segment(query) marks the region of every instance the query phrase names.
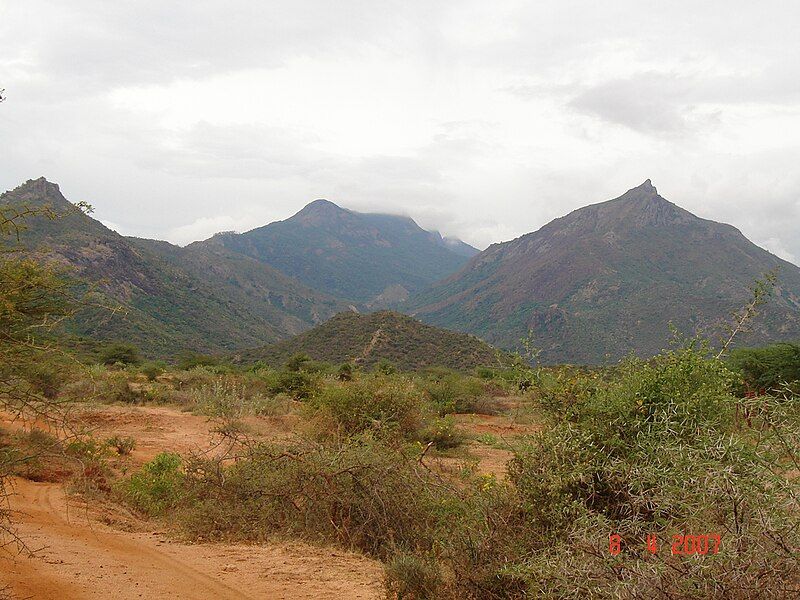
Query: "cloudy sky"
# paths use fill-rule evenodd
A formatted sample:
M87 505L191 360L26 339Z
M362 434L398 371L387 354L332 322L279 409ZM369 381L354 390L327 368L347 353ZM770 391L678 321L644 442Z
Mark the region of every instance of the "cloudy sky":
M122 233L161 238L183 244L221 230L244 230L289 216L319 196L356 210L400 213L480 247L524 234L579 206L612 198L650 177L662 195L701 216L732 223L754 241L797 264L800 259L800 5L794 2L721 0L504 1L358 0L216 1L0 0L0 85L8 99L0 107L0 189L43 175L58 184L69 199L92 202L99 218Z

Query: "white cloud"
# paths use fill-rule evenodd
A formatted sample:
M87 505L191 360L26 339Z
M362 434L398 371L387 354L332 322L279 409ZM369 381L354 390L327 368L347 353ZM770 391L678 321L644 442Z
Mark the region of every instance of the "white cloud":
M536 229L549 220L582 205L610 198L650 177L666 197L707 218L730 222L786 257L800 257L799 142L790 134L800 128L800 61L795 47L800 7L787 2L621 0L604 4L582 0L560 2L369 0L262 2L200 0L189 4L155 2L111 3L98 0L0 2L0 30L5 50L0 59L0 84L9 97L0 107L1 187L8 189L40 174L58 182L71 200L87 200L122 232L186 243L224 229L245 229L288 216L316 197L325 197L353 209L407 213L423 225L482 247Z
M167 232L170 240L180 245L184 245L196 240L205 239L217 233L225 231L236 231L239 224L235 219L228 215L220 215L212 217L201 217L188 224L173 228Z
M783 245L782 241L774 237L773 238L769 238L758 243L761 246L781 258L796 265L800 263L795 255L788 251Z

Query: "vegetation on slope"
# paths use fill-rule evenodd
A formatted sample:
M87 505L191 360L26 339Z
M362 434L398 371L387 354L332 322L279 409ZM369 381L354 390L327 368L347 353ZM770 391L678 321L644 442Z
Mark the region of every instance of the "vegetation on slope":
M512 348L530 332L542 350L541 359L548 363L596 364L614 362L633 352L643 357L656 354L668 344L671 322L687 335L715 336L721 323L748 298L751 282L769 272L778 271L778 284L762 319L755 320L750 334L740 336L739 343L755 344L800 336L800 269L751 243L734 227L700 219L660 197L649 181L614 200L585 207L515 240L490 246L455 275L410 299L404 310L431 324L471 333L503 348Z
M305 288L281 274L251 259L234 255L221 248L183 249L165 243L124 238L74 208L61 194L57 186L39 178L2 195L0 205L49 207L61 216L53 221L39 217L28 220L22 246L29 254L70 268L75 276L91 283L96 303L121 308L114 312L85 307L70 324L70 333L93 340L130 342L138 346L149 357L167 357L186 349L204 352L217 352L256 345L297 333L335 313L342 305L331 299Z
M317 360L335 363L351 362L368 367L386 360L402 371L417 370L428 367L442 367L464 371L471 371L479 366L493 366L508 360L506 356L475 337L424 324L410 317L386 310L364 315L348 311L339 314L322 324L297 336L266 347L237 354L239 361L252 362L259 360L271 365L283 365L293 354L304 353Z
M787 385L800 393L800 344L787 342L757 348L737 348L732 351L728 361L729 367L740 374L748 392L753 393L766 390L777 393Z
M391 215L359 213L341 208L325 200L317 200L287 220L276 222L243 234L220 234L209 240L268 264L313 288L337 297L356 302L369 302L393 286L400 286L408 292L417 291L459 269L468 259L470 247L462 243L447 242L437 233L423 230L410 218Z

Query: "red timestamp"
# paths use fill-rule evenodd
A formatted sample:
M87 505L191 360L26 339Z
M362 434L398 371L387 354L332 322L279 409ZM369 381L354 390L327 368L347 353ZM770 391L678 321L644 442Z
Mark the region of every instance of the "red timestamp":
M718 554L721 545L722 537L719 533L697 534L676 534L671 537L670 555L689 556L697 555ZM609 535L609 551L612 556L618 556L622 551L624 542L622 537L615 532ZM660 545L660 540L656 534L649 534L645 541L645 550L651 554L658 554Z

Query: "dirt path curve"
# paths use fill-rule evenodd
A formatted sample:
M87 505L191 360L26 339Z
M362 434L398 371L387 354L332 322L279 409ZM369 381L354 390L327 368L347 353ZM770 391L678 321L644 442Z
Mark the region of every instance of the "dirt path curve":
M15 597L65 600L99 598L132 599L138 598L213 599L375 599L382 598L380 565L353 554L300 544L260 546L232 545L191 545L172 542L160 534L117 531L87 517L79 507L68 506L62 488L58 484L37 483L17 479L12 508L25 513L17 516L20 533L31 549L39 549L33 558L0 553L0 584L10 586Z
M127 531L104 524L120 522L97 506L89 510L75 502L68 502L61 484L40 483L14 478L10 505L19 534L35 555L28 557L0 549L0 590L9 585L13 598L54 599L58 600L167 598L171 600L239 599L330 600L368 599L377 600L383 597L382 568L379 563L351 553L299 543L287 543L262 546L176 543L160 533ZM89 424L98 428L98 435L116 434L133 436L138 441L132 464L141 464L162 450L185 451L207 447L211 440L208 420L172 409L102 407L85 415Z

